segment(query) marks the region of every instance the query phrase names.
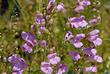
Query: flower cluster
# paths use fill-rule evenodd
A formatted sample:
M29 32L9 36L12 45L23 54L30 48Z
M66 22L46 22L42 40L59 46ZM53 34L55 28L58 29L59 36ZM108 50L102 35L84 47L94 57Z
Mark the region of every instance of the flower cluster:
M81 42L82 38L83 40L84 38L92 43L93 43L93 44L95 47L101 45L102 43L102 39L98 37L100 36L97 34L99 34L99 30L95 29L97 30L94 30L87 34L88 35L82 34L78 34L75 36L71 33L73 32L68 31L65 36L65 41L68 41L72 44L77 48L82 48L83 45L85 45ZM91 62L95 62L95 61L100 63L104 62L103 61L102 57L96 54L96 52L97 52L95 48L92 47L94 46L90 46L90 48L87 48L83 49L84 55L85 53L88 57L88 58ZM71 57L72 55L72 59L75 61L78 61L80 58L80 54L78 52L74 51L70 51L69 54ZM85 68L85 71L90 72L97 72L96 68L97 69L96 67L91 67L93 66ZM92 68L94 69L91 69Z
M90 4L91 6L91 2L88 0L77 0L78 3L76 8L75 9L76 12L79 13L83 11L84 11L85 7L89 6Z
M22 35L22 37L26 42L26 43L22 45L23 52L24 51L30 53L32 52L32 48L36 45L37 45L37 41L35 39L35 34L34 36L31 32L25 33L27 32L22 32L21 37Z
M52 74L53 72L53 66L51 65L55 65L58 64L61 60L61 58L57 56L57 53L52 53L47 56L49 61L50 62L42 62L41 65L41 69L44 73L48 74ZM62 74L68 71L68 69L66 65L64 64L59 64L58 69L58 73L56 74Z
M40 44L42 48L43 47L50 47L49 49L51 48L51 44L50 46L47 45L51 43L50 41L48 44L46 40L36 40L35 34L37 33L41 35L45 35L45 33L48 33L49 37L48 39L52 38L54 36L50 35L51 29L50 24L48 24L51 18L51 14L53 11L58 12L63 12L67 9L65 9L65 5L62 3L56 4L55 0L49 0L48 5L47 3L46 11L43 13L38 12L34 18L35 24L31 26L31 31L26 33L26 32L23 31L21 34L22 39L26 40L25 41L25 42L22 46L23 51L29 53L31 53L33 51L33 47L34 47L38 44ZM102 63L103 61L102 57L98 55L97 56L97 52L96 47L102 44L102 40L99 35L100 31L98 29L94 29L96 30L93 30L87 34L83 33L73 34L72 31L67 31L67 33L65 35L64 39L65 43L67 41L77 49L83 49L81 50L84 55L86 55L90 62L95 62ZM66 25L72 28L70 29L72 30L76 29L80 29L80 30L84 28L88 29L88 25L89 26L93 24L93 25L99 23L100 19L101 19L100 16L95 17L87 21L85 16L80 14L80 12L84 11L85 7L86 7L92 4L91 3L90 0L77 0L77 5L74 10L80 15L78 16L68 18ZM49 50L53 52L48 52L47 58L49 60L45 61L44 59L42 63L41 61L41 71L46 74L53 74L54 72L54 68L57 69L56 74L63 74L67 72L68 72L68 68L66 64L65 63L61 63L62 61L60 57L58 55L54 50ZM16 55L13 55L9 57L8 60L13 66L13 74L22 74L22 73L27 67L27 65L23 58L21 58ZM82 57L81 53L77 51L71 51L67 52L72 58L73 62L75 61L79 61L81 59L85 57L85 56ZM86 72L97 72L97 67L95 66L88 66L83 69L85 73ZM91 44L87 47L83 41L84 40L85 40L89 42ZM44 53L42 54L47 54L45 53ZM52 46L54 46L53 44ZM44 55L43 57L45 57Z
M13 74L15 73L18 74L23 74L21 73L25 70L23 69L26 69L28 65L26 63L23 58L21 58L15 54L11 55L13 56L8 57L8 61L13 65Z
M65 35L65 41L69 41L72 45L74 45L75 48L81 48L84 54L88 56L87 57L91 62L95 62L102 63L103 61L102 57L98 55L97 54L97 50L94 48L101 45L102 44L102 40L99 36L100 31L97 29L96 29L92 31L87 34L85 34L81 33L76 35L77 36L73 35L74 34L70 31L68 31ZM91 6L91 2L88 0L77 0L78 2L78 4L76 8L75 9L76 12L82 16L78 17L73 17L69 18L67 24L66 22L67 26L68 26L72 28L81 29L85 27L87 28L93 24L93 26L99 23L101 18L99 17L101 16L97 16L96 18L96 16L92 19L91 19L88 21L85 20L85 16L83 16L79 13L83 11L84 11L85 7L89 6L90 4ZM72 58L74 61L78 61L79 60L81 56L79 55L81 54L75 51L70 51L69 54ZM97 67L95 66L88 66L90 67L85 67L84 70L84 72L97 72ZM86 48L85 47L84 43L82 41L83 39L89 41L90 45L90 47Z
M101 63L103 62L102 57L101 57L95 53L97 52L96 49L92 48L86 48L83 50L86 55L88 56L89 60L94 62L95 61Z

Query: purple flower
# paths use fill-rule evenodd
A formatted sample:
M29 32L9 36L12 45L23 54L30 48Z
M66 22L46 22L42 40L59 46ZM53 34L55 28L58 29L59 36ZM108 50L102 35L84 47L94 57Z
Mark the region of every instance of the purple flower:
M36 25L31 25L31 31L34 32L36 31Z
M100 63L104 62L103 61L102 57L98 55L95 55L94 58L94 60Z
M84 38L85 38L85 34L80 33L82 34L77 34L75 38L74 39L75 44L76 43L80 41Z
M30 52L32 52L32 48L36 45L37 45L37 41L36 40L30 41L32 40L28 40L28 42L26 42L26 43L22 45L23 50L26 52L32 53Z
M42 33L45 33L46 31L46 27L45 26L41 26L40 29Z
M77 48L81 48L83 45L83 43L81 42L76 42L78 43L73 43L73 45Z
M84 68L84 72L97 72L97 67L95 66L89 66L91 67L86 67Z
M75 7L75 11L79 13L83 11L84 11L85 7L91 5L91 2L88 0L81 0L83 1L78 0L78 4L76 8Z
M86 18L83 16L78 17L80 18L76 17L73 17L68 20L72 28L82 28L87 26L88 24L84 19Z
M97 35L101 32L97 29L94 30L89 33L90 37L91 36Z
M80 33L82 34L78 34L74 37L72 34L72 32L68 31L65 36L65 41L70 41L71 45L72 43L76 48L80 48L84 45L83 44L82 42L80 42L84 37L85 39L85 34Z
M57 8L57 11L62 11L66 9L64 9L64 5L65 4L62 3L58 4L56 8Z
M50 3L55 3L55 0L49 0Z
M74 8L75 12L79 13L83 11L84 11L85 8L81 5L78 5L75 9Z
M41 43L42 46L46 47L48 45L46 41L44 40L42 40Z
M32 52L32 48L37 45L37 41L35 39L35 34L34 36L31 32L25 33L27 32L22 32L21 34L22 38L27 42L23 45L22 46L22 47L25 52L30 52L28 53Z
M91 43L92 42L98 38L99 36L100 31L97 29L96 29L92 31L88 34L88 39Z
M13 74L23 74L23 71L15 71L13 72L11 73Z
M32 51L32 47L28 45L30 44L26 43L22 45L22 48L24 52L26 52L31 53Z
M72 32L70 31L68 31L65 36L65 41L67 41L71 39L72 38L73 38Z
M27 68L27 65L23 58L21 58L16 55L13 55L9 57L8 60L13 66L13 71L25 71L23 70Z
M58 63L58 61L59 63L61 59L59 59L61 58L57 56L57 53L53 53L48 55L49 62L53 65Z
M102 57L98 55L93 55L95 56L91 56L90 55L89 60L94 62L95 61L100 63L104 62L103 61Z
M41 69L44 73L48 74L52 74L53 70L51 66L50 67L50 63L46 62L42 62L41 65Z
M102 44L102 39L101 38L97 38L97 39L93 41L93 44L96 46L98 46Z
M89 20L89 23L92 24L96 25L96 24L100 22L101 18L102 17L98 16L96 17L92 18L94 19Z
M96 49L91 48L87 48L83 50L86 55L87 53L89 60L94 62L95 61L101 63L103 62L102 56L101 58L99 55L96 55L97 52Z
M97 53L96 49L90 48L86 48L82 51L85 51L83 52L89 56L93 56L96 55L96 51Z
M31 32L25 33L27 32L22 32L21 35L22 38L26 41L32 40L30 41L35 40L35 34L34 36Z
M69 55L73 58L74 61L78 61L80 58L80 57L79 53L75 52L76 51L71 51L70 53L69 51Z
M57 74L62 74L68 72L68 68L67 65L63 64L59 64L58 66L58 70Z
M27 40L28 36L29 35L25 32L22 32L21 35L22 39Z
M35 23L38 24L45 24L45 19L42 13L38 13L35 17Z
M92 42L97 39L98 36L99 38L99 35L95 35L93 36L88 36L88 40L91 42Z
M50 14L50 13L53 9L55 4L55 0L49 0L49 2L47 8L47 13Z
M86 6L92 5L90 4L92 3L88 0L82 0L84 1L80 1L79 4L80 5L85 7Z
M84 43L80 42L83 38L85 38L85 34L77 34L75 37L70 40L71 44L73 44L76 48L80 48L84 45L82 44Z
M99 33L100 31L96 29L96 30L91 31L88 35L88 40L94 44L96 46L98 46L102 44L102 40L103 39L99 38Z

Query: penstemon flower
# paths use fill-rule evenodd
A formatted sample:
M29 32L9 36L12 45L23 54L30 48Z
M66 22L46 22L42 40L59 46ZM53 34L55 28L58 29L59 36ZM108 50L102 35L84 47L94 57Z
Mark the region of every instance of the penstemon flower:
M14 54L15 55L13 55L9 57L8 56L8 60L13 66L13 71L18 72L23 72L27 67L28 66L23 58L21 58Z
M14 71L16 72L12 72L12 74L23 74L23 72L21 71Z
M56 8L57 12L62 11L63 12L65 10L64 5L65 4L61 3L59 4L58 4Z
M44 40L42 40L41 42L41 46L45 47L49 44Z
M95 56L91 56L90 55L89 60L93 62L97 62L102 63L103 61L102 57L98 55L93 55Z
M62 29L67 32L65 35L63 34L60 35L64 35L64 41L61 41L61 44L64 44L64 47L62 45L61 49L65 49L63 48L66 47L66 45L65 43L67 42L75 47L75 49L70 51L55 50L56 46L59 50L59 47L56 45L61 46L59 40L56 39L58 38L53 36L57 32L54 32L54 26L56 31L57 30L59 31L57 33L63 30L58 29L57 28L57 25L53 25L53 24L57 24L58 20L56 23L57 18L55 18L57 15L57 12L60 17L58 19L61 17L59 13L62 12L64 12L68 6L60 2L57 4L55 0L48 0L48 3L46 7L44 9L45 3L44 4L43 8L40 10L45 9L42 11L37 12L37 13L34 18L34 25L31 25L31 31L27 32L22 31L21 35L22 39L26 42L22 45L22 50L27 53L31 53L34 55L32 52L34 47L39 43L39 45L37 49L35 50L39 52L37 57L38 55L39 57L39 53L41 53L43 58L43 59L37 59L37 61L41 63L41 64L40 68L43 73L48 74L53 74L53 73L57 74L61 74L68 73L69 69L66 64L61 64L63 63L61 62L66 63L65 60L61 59L59 56L65 57L67 55L63 54L60 54L58 57L59 52L61 52L61 51L65 53L65 52L69 54L70 57L71 55L72 60L72 64L74 61L77 65L79 64L80 66L80 60L82 63L83 58L87 57L88 61L93 63L102 63L103 61L102 57L97 54L97 52L96 47L102 44L102 40L99 36L100 31L97 29L94 30L88 33L89 34L83 33L83 28L87 30L89 26L92 27L92 25L98 26L95 24L98 24L100 22L101 18L100 16L96 16L91 19L90 18L87 22L87 19L84 13L83 12L86 8L88 6L92 7L91 2L93 1L87 0L77 0L77 5L76 5L74 10L76 14L76 16L73 16L68 18L68 16L67 14L67 18L64 16L64 20L65 19L68 19L66 24L70 27ZM21 58L16 55L13 55L9 57L8 60L13 66L13 70L12 74L22 74L23 72L28 66L26 62L23 58ZM95 66L84 67L84 72L97 72L97 67ZM80 30L81 32L74 35L74 29ZM46 63L44 59L46 56L45 56L46 54L48 59ZM77 68L74 70L79 71L80 71L79 66L74 68ZM40 40L38 42L36 39L36 34L39 34L37 38ZM40 48L42 48L46 51L44 51L40 52L39 47ZM83 40L87 40L88 42L87 44L83 42ZM80 49L83 49L78 51L76 52L76 49ZM65 23L65 21L61 21L61 23ZM45 39L45 36L43 35L47 35L46 38L48 39ZM51 49L47 52L48 51L44 49ZM88 46L88 43L90 43L90 46ZM68 31L68 29L70 30L72 31ZM54 40L55 37L56 38L55 41ZM54 52L57 51L58 53ZM47 55L49 52L50 54ZM81 13L82 11L83 15ZM92 44L93 46L93 47L91 46ZM38 38L43 38L41 39ZM80 55L85 55L83 56ZM54 17L55 19L54 21ZM61 37L57 37L59 38ZM43 40L44 38L45 40ZM57 42L58 40L59 42ZM36 53L35 51L34 53ZM43 13L40 13L41 12ZM51 44L52 43L54 44ZM89 47L86 47L87 46ZM43 52L43 55L42 53ZM85 63L85 60L84 61ZM42 61L44 62L41 62ZM39 66L39 63L38 64Z
M83 50L85 54L89 56L93 56L96 55L96 51L97 53L96 49L92 48L86 48Z
M46 31L46 27L45 26L41 26L40 29L42 33L45 33Z
M53 65L59 63L61 61L60 57L57 56L57 53L53 53L48 55L49 62Z
M79 13L83 11L84 11L85 8L83 6L79 5L74 9L74 11Z
M36 25L31 25L31 32L36 32Z
M65 41L68 41L72 44L77 48L81 48L83 45L84 44L80 41L84 38L85 38L85 34L78 34L75 36L72 35L72 32L68 31L65 36Z
M82 28L87 26L89 24L85 21L85 17L83 16L79 16L81 17L73 17L68 19L68 23L69 22L71 27L74 28Z
M55 0L49 0L49 2L47 8L47 13L50 14L53 9L55 5Z
M88 0L83 0L79 2L79 6L80 5L85 7L91 5L91 2Z
M88 0L81 0L83 1L78 0L78 4L75 9L76 12L79 13L83 11L84 11L85 7L89 6L90 4L91 6L91 2Z
M22 32L21 35L24 40L28 42L30 40L31 41L35 40L35 34L34 36L31 32L25 33L27 32Z
M98 46L102 44L102 40L103 39L99 38L99 33L100 31L96 29L96 30L91 31L88 35L88 40L94 44L96 46Z
M44 73L48 74L52 74L53 70L53 69L50 65L50 63L46 62L42 62L41 65L41 69Z
M85 39L85 34L77 34L75 37L70 40L71 45L72 43L76 48L80 48L84 45L83 44L81 41L84 37Z
M59 64L58 66L58 70L57 74L63 74L67 72L68 72L68 68L67 65L63 64Z
M71 31L68 31L65 36L65 41L69 41L70 39L74 37Z
M40 24L44 25L45 23L45 18L42 13L37 13L35 17L35 22L38 26Z
M99 16L95 16L95 17L89 20L89 24L95 25L99 23L101 19L101 17Z
M91 67L86 67L84 68L84 72L97 72L97 67L95 66L89 66Z
M80 58L80 57L79 53L74 51L70 51L69 54L72 58L74 61L78 61Z
M21 35L22 37L26 42L26 43L22 45L22 48L24 52L30 52L28 53L32 52L32 48L37 45L37 41L35 39L35 35L34 35L30 32L28 33L24 32L23 31Z
M24 52L26 52L31 53L32 51L32 47L31 45L30 47L28 43L26 43L22 45L22 48Z
M103 61L102 57L98 55L97 56L97 52L96 49L92 48L86 48L83 50L86 55L88 55L88 57L90 61L102 63Z

